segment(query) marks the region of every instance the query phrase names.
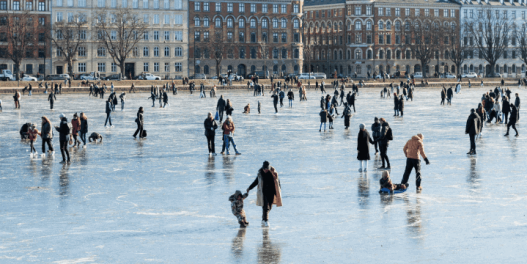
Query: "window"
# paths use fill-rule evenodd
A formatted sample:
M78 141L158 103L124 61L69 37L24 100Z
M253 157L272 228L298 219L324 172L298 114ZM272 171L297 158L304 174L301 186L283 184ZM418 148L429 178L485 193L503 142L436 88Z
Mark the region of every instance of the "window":
M171 40L170 39L170 32L169 31L165 31L164 34L166 42L167 41Z
M367 34L367 37L366 44L372 44L372 35L371 34Z
M146 61L143 65L143 70L144 72L148 72L149 70L149 63L146 63Z
M448 17L449 13L447 9L444 9L443 11L443 15L444 17Z
M228 33L227 31L227 40L230 42L232 42L233 38L233 34L230 30Z
M174 8L177 10L181 10L182 8L182 0L175 0L175 4Z
M252 59L256 59L257 57L257 53L255 48L251 48L250 53L250 58Z
M253 17L250 21L250 27L252 28L256 28L256 19L254 18Z
M194 5L194 11L199 12L201 7L201 3L199 2L195 2Z
M391 8L386 8L386 16L391 16Z
M159 63L154 63L154 72L159 72Z
M415 16L418 16L416 17L420 16L420 9L415 9Z
M250 37L251 44L252 43L256 43L256 34L255 32L251 32Z
M219 17L215 19L215 26L216 28L220 28L222 27L221 23L222 25L221 21L221 17L220 19Z
M103 47L99 47L97 50L97 56L100 57L106 57L106 49Z
M262 13L267 13L268 11L268 5L266 4L262 4Z
M268 28L268 21L265 17L263 20L262 18L262 28Z
M273 4L273 13L276 14L278 13L278 5L277 4Z
M165 67L164 68L165 72L170 72L170 68L169 63L165 63Z
M204 3L203 4L203 11L208 12L209 12L209 4L210 3L206 2Z
M149 0L143 0L143 9L148 9L149 7Z
M511 17L512 19L516 19L516 11L511 11Z
M153 23L155 24L159 24L159 15L157 14L154 15Z
M0 1L0 10L7 10L7 1Z
M68 22L70 23L74 21L74 18L73 13L67 13L68 18Z
M256 13L257 12L256 9L256 4L250 4L250 12L252 13Z
M425 16L428 17L430 16L429 9L425 9Z
M384 9L385 8L378 8L378 14L379 16L383 16L383 15L384 11L383 13Z
M378 38L379 36L378 41L379 44L384 44L384 35L379 35Z
M56 21L58 22L62 22L63 20L63 16L62 12L57 12L57 14Z
M242 17L239 21L239 26L238 24L239 28L244 28L245 26L245 21Z
M182 57L182 48L180 47L176 47L175 50L175 56L178 57Z
M245 4L241 3L239 5L239 13L244 13L245 11Z
M474 18L474 10L469 10L469 16L470 18Z
M386 37L386 44L391 44L391 34L387 34Z
M455 18L455 10L451 10L451 15L449 15L453 18Z
M181 72L182 70L182 63L175 63L175 71L177 72Z
M215 4L215 11L217 12L221 12L221 4L222 3L218 2L216 3Z
M300 12L299 9L299 5L298 4L294 4L293 7L293 13L299 13Z
M144 33L144 40L149 40L149 33L150 32L146 31Z
M361 14L361 6L355 6L355 14L356 16L360 16Z
M283 43L286 43L287 41L287 33L281 33L281 38Z
M233 19L232 18L228 18L227 21L227 26L228 28L232 28L233 26Z
M272 24L273 22L273 28L278 28L278 19L274 18L273 19Z
M106 72L106 63L98 63L98 71L101 72Z
M210 32L207 31L203 32L203 40L204 42L208 42L209 40L209 33Z
M111 65L111 72L117 72L117 64L112 62Z
M244 32L239 32L239 41L240 43L244 43L245 41L245 37Z
M154 31L154 39L155 41L159 41L159 31Z
M164 6L163 4L164 8L165 9L169 9L170 7L170 5L169 0L164 0Z
M183 21L183 16L181 15L175 15L175 21L174 21L176 25L182 25ZM208 24L208 19L207 21L207 26Z
M281 21L281 28L286 28L287 26L287 20L284 18L282 18Z
M273 41L274 43L278 43L278 33L273 33Z
M239 51L239 58L244 59L245 57L246 51L245 53L245 48L240 48Z
M391 22L389 21L387 21L386 26L386 30L391 30Z
M298 29L299 27L299 20L298 19L294 19L293 21L293 25L295 29Z
M439 9L434 9L434 15L435 17L439 17Z
M169 47L165 47L164 50L164 56L166 57L170 57L170 48Z
M164 23L165 25L170 24L170 15L166 14L164 16Z
M32 10L33 8L33 2L26 2L26 5L25 10Z
M362 29L362 25L361 21L356 21L355 24L355 30L361 30Z
M355 43L357 44L361 44L362 42L362 34L360 33L356 33L355 36Z
M138 5L138 0L132 0L132 6L134 9L138 9L139 8ZM127 2L127 0L123 0L123 3Z
M366 15L371 16L372 14L372 7L370 6L366 6Z
M56 5L60 7L64 6L63 5L63 1L61 0L57 0L57 4Z
M143 57L149 57L149 48L148 47L144 47L143 50Z
M86 63L78 63L78 72L86 72Z
M283 59L287 59L287 49L282 49L282 57Z
M287 13L287 5L281 5L281 13L283 14Z
M174 32L175 38L175 40L178 41L182 41L183 39L183 32L181 31L176 31Z
M105 7L105 0L98 0L98 2L97 6L103 8L101 7ZM70 0L67 1L69 2ZM69 4L68 6L70 6ZM71 6L73 6L72 4Z
M154 0L154 9L159 9L159 0Z
M399 18L400 14L400 8L395 8L395 16L398 16Z
M395 41L396 43L394 44L401 44L401 39L400 35L396 35L396 40Z
M86 55L86 48L84 47L79 47L78 50L78 56L81 57L85 57Z
M227 12L233 12L233 3L227 3Z
M372 22L371 21L367 21L366 25L366 29L369 30L373 29L372 28Z

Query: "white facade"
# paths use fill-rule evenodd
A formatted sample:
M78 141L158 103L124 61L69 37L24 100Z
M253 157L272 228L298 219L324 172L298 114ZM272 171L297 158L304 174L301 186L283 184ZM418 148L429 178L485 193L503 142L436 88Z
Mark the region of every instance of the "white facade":
M517 28L521 28L526 23L527 7L527 0L507 1L496 0L461 1L460 24L464 26L465 22L478 18L476 17L490 8L494 15L497 11L501 16L506 16L508 20L515 23ZM514 78L518 77L525 76L526 66L524 62L520 59L520 55L516 45L520 45L518 40L515 45L511 40L510 47L506 53L497 61L495 73L500 73L502 77L510 77ZM479 75L483 73L483 77L487 74L485 70L489 63L479 56L475 41L465 34L461 34L461 43L473 48L468 52L467 57L464 61L461 68L461 73L475 72Z
M85 15L89 19L93 19L100 10L112 10L120 8L128 8L140 18L150 25L143 40L139 42L134 50L126 61L126 77L136 76L142 73L152 73L163 78L176 79L188 76L188 1L180 0L57 0L53 2L52 17L53 22L70 19L75 16ZM103 76L121 73L119 67L113 63L111 56L103 49L99 49L102 45L90 41L90 29L87 27L86 42L80 49L73 66L73 73L78 74L96 72ZM53 57L53 73L57 74L61 72L67 73L67 62L57 55L57 50L54 46L52 53Z

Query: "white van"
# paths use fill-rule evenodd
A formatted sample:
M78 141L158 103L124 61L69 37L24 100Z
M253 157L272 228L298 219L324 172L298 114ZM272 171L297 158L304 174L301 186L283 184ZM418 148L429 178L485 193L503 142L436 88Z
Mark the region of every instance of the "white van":
M313 75L311 76L315 76L316 79L325 79L327 78L325 73L316 72L311 74Z

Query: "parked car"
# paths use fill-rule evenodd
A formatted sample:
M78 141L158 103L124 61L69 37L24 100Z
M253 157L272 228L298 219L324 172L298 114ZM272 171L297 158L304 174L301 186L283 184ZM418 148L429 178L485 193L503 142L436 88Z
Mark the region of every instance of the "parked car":
M415 77L413 78L423 78L423 76L422 72L414 72L413 76Z
M137 76L136 77L137 80L161 80L161 77L159 76L154 75L150 73L143 73Z
M462 78L476 78L479 76L474 72L468 72L470 73L466 73L462 75Z
M314 75L316 79L325 79L327 78L325 73L317 72L311 74Z
M317 78L313 75L315 74L303 73L298 77L299 80L304 79L315 79Z
M445 73L441 75L441 78L454 78L455 80L456 76L450 73Z
M53 75L47 75L46 80L66 80L70 79L70 76L67 74L55 74Z
M98 80L98 78L91 74L83 74L79 76L79 80L90 80L90 81L94 80Z
M242 76L235 74L231 73L231 75L229 77L230 80L238 81L242 81L244 80L243 76Z
M16 80L16 77L12 74L11 70L5 69L0 71L0 80L4 81L8 81L8 80L12 81Z
M120 76L120 74L115 74L108 76L103 79L108 80L126 80L126 78L124 75L121 79Z
M207 79L205 74L196 74L193 76L189 77L189 79Z
M37 81L37 78L29 75L24 74L21 80L24 81Z
M249 79L253 77L254 75L254 77L258 76L261 79L265 79L266 77L266 76L265 72L261 71L254 71L256 72L252 72L247 75L247 79L248 77Z

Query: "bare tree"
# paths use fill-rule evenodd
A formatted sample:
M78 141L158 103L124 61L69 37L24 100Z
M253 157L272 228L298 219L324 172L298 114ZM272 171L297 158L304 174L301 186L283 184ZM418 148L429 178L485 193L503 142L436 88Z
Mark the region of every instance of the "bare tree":
M73 77L73 60L77 57L79 48L87 41L87 30L88 22L85 15L78 16L76 15L66 21L61 21L53 23L52 32L48 37L51 38L53 45L56 49L57 57L62 57L68 63L68 73Z
M416 59L420 61L422 73L425 78L427 73L426 68L429 64L434 55L437 51L442 50L440 41L438 41L438 37L437 30L439 30L439 25L436 24L429 20L426 20L422 22L417 22L412 25L407 26L405 29L407 31L405 42L403 45L406 49L410 49L413 55ZM416 21L416 18L411 20Z
M267 40L262 40L264 41L259 42L259 51L261 59L263 59L265 69L268 71L268 67L267 64L268 60L270 57L270 47L267 42ZM267 72L265 72L264 73L267 77Z
M38 28L35 20L36 16L31 15L28 11L21 13L14 13L6 12L5 20L1 22L6 24L0 28L0 35L3 41L7 42L7 47L4 48L2 52L4 57L13 61L17 73L21 72L20 66L24 58L30 58L34 57L34 50L38 43L36 36L38 32L37 29ZM17 74L17 80L21 75Z
M141 20L127 8L120 8L110 12L109 15L106 11L102 10L96 12L96 17L93 28L93 36L96 42L103 46L112 58L114 63L119 67L122 75L124 76L125 67L125 63L134 48L143 38L148 25Z
M445 34L443 35L445 47L445 55L448 51L448 58L456 67L457 74L459 76L462 63L465 61L465 54L467 51L467 46L461 45L460 36L460 29L454 25L449 27L445 28Z
M514 33L513 34L517 41L518 41L518 45L516 49L518 50L520 57L521 60L526 64L527 64L527 23L523 23L525 24L522 24L521 29L516 29Z
M205 53L208 53L210 50L210 56L207 54L204 54L206 59L209 57L214 60L216 65L216 76L220 76L220 67L221 63L225 57L229 57L233 55L233 49L235 48L231 40L225 39L221 31L216 31L212 39L204 39L204 43L201 44L204 48Z
M463 34L474 41L476 49L482 58L489 63L491 76L495 76L495 66L497 62L506 51L509 43L512 25L511 20L496 10L489 8L483 8L477 12L478 16L472 19L467 19L463 25ZM473 44L471 43L463 43L464 47Z

